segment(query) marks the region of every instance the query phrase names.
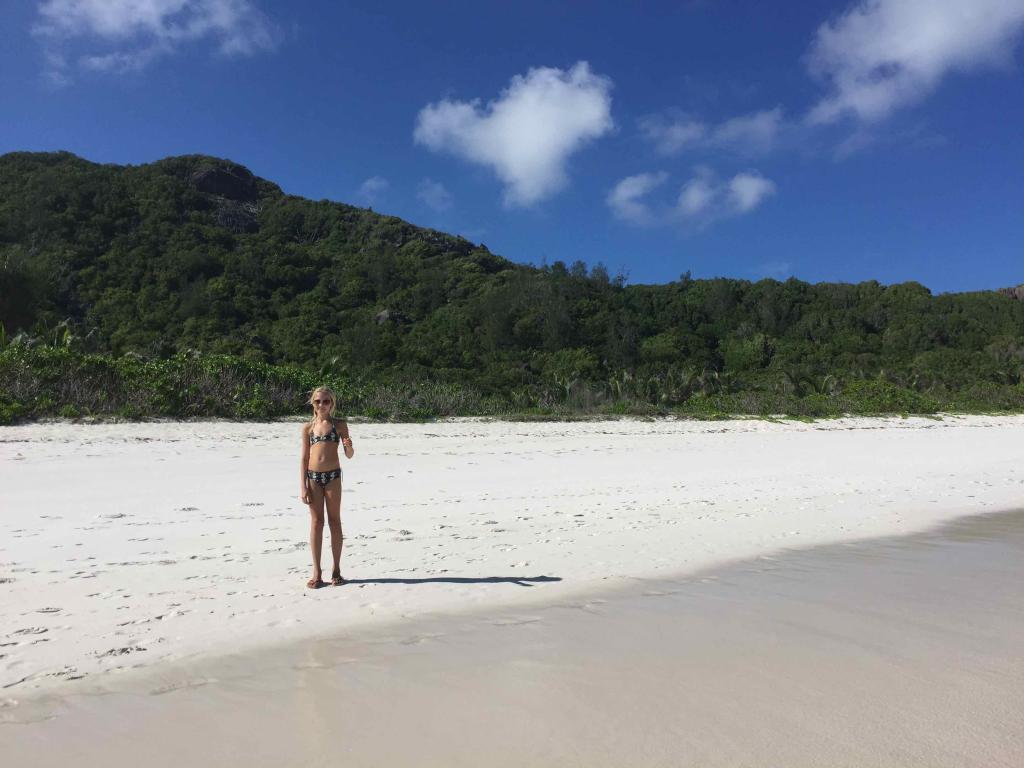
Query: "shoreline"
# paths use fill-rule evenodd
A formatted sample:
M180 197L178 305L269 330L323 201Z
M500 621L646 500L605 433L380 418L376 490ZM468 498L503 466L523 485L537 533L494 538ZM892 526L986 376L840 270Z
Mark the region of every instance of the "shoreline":
M644 578L674 577L766 554L921 530L985 510L1016 508L1024 497L1020 442L1024 418L973 417L951 421L852 419L839 424L643 421L539 424L462 422L421 425L360 425L356 463L349 464L343 520L346 527L345 575L354 583L313 593L298 588L308 565L304 512L280 501L281 454L289 454L292 425L207 422L198 424L78 426L74 441L51 443L58 426L0 429L0 467L0 479L12 500L26 505L40 487L38 469L54 456L30 457L15 436L55 451L66 450L60 465L74 477L76 516L62 515L63 524L37 519L37 528L0 520L9 545L0 550L0 586L11 598L0 611L3 626L34 631L5 636L1 698L17 700L102 686L141 670L219 654L232 645L254 648L409 621L436 612L546 603ZM141 460L174 462L180 475L146 476L128 499L111 508L113 469ZM252 463L261 482L240 498L236 487L210 485L220 472L235 472ZM50 553L80 546L70 577L39 566ZM196 483L205 490L205 501L185 505ZM529 452L507 450L525 439L540 446ZM246 455L233 444L243 439L260 447Z
M697 573L642 580L544 604L422 616L413 621L343 632L321 640L189 660L139 673L111 690L34 701L16 722L9 708L0 724L0 742L13 757L33 755L33 764L126 765L142 757L148 765L213 764L210 750L232 749L233 733L247 733L252 766L347 757L360 763L448 765L472 765L487 753L496 765L535 764L584 765L671 764L685 753L707 765L732 765L756 760L795 766L829 764L1012 766L1024 755L1024 728L1015 714L1024 703L1024 658L1014 640L1024 629L1024 509L960 517L923 532L822 545L716 566ZM331 729L319 709L338 711ZM193 734L188 743L179 743L178 727Z
M118 674L92 680L94 687L69 684L33 692L23 697L6 698L0 692L0 724L23 721L2 714L4 709L26 704L30 708L57 705L67 697L90 697L147 690L152 679L166 675L174 677L180 668L220 664L226 659L239 659L288 653L302 643L332 642L351 635L363 638L390 637L407 633L416 627L439 623L473 624L486 621L501 614L525 611L541 611L573 605L597 604L628 598L638 589L656 588L660 585L719 581L723 573L774 568L773 563L790 561L831 551L899 547L901 542L917 543L946 538L960 530L1006 519L1019 521L1024 530L1024 507L1009 507L981 512L968 511L936 521L925 527L898 533L888 533L783 547L758 553L723 559L690 569L614 576L566 588L557 593L537 593L519 600L513 598L494 604L477 603L469 606L442 606L408 615L397 615L340 626L328 627L292 638L284 637L245 642L233 647L223 644L172 659L163 664L119 668ZM469 580L460 578L354 579L349 583L355 586L374 583L480 583L513 582L558 583L561 578L541 575L518 578Z

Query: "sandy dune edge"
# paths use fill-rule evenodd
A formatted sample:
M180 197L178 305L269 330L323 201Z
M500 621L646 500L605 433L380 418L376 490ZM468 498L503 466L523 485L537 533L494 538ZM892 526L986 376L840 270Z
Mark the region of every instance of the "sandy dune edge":
M33 694L108 685L114 674L188 656L326 636L337 630L404 619L425 613L556 600L631 578L675 574L787 548L921 530L959 515L1024 506L1024 416L925 419L847 419L816 423L633 421L535 424L463 421L423 425L354 425L357 459L345 463L345 572L352 585L311 592L302 587L308 575L307 514L297 499L298 425L207 422L107 425L48 424L0 428L0 685L9 703Z

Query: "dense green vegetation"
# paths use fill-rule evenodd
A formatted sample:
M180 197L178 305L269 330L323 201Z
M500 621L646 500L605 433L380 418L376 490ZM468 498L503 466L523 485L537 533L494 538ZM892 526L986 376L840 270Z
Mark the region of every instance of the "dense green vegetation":
M234 163L202 156L176 157L141 166L96 165L66 153L11 153L0 161L0 420L62 412L259 417L296 412L314 381L329 380L344 390L350 411L391 418L421 418L443 414L728 413L823 415L846 412L932 412L936 410L1024 410L1024 303L1014 291L933 295L922 285L841 284L682 278L666 285L629 285L600 266L557 262L538 268L511 263L468 241L348 205L292 197Z

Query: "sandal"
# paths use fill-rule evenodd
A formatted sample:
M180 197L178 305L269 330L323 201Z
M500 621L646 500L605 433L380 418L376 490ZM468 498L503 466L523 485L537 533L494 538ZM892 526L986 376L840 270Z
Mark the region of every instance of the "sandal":
M327 585L325 583L322 579L316 578L312 578L307 582L306 587L310 589L318 589Z
M339 586L347 583L345 579L339 574L338 575L332 576L331 583L334 586Z

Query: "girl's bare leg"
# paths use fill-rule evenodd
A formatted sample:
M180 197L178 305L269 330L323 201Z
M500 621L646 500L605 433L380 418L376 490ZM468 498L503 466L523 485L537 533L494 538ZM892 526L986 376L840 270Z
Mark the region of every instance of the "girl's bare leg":
M311 501L309 508L311 517L310 544L313 562L313 576L309 584L314 584L322 580L321 560L323 532L325 518L324 511L324 490L320 485L314 482L309 482L308 487Z
M327 518L331 536L331 545L333 560L332 578L340 577L340 561L343 543L343 537L340 517L342 489L341 480L337 479L329 483L324 490L324 494L326 502Z

